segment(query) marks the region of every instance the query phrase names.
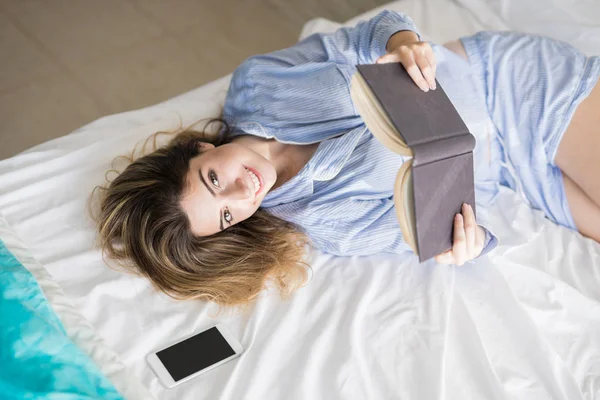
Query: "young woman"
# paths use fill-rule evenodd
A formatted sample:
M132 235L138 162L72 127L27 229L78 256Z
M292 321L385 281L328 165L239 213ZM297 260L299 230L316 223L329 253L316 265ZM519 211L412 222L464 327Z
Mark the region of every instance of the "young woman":
M392 200L394 176L406 158L389 151L370 134L351 102L348 85L357 63L398 62L424 91L436 90L436 77L478 142L474 152L477 208L477 222L469 205L455 218L453 249L436 257L437 262L460 264L493 250L498 240L485 226L485 213L500 184L516 189L530 205L543 211L550 220L600 241L600 159L594 153L600 146L600 57L587 57L565 43L542 37L504 32L482 32L442 46L423 42L409 16L385 10L372 19L331 34L314 34L292 47L247 59L233 74L223 112L223 127L215 138L188 129L176 135L169 144L132 162L109 186L103 196L98 223L103 248L111 257L132 262L132 269L150 278L157 288L179 299L208 299L223 305L244 304L258 294L270 277L279 285L284 296L305 281L304 245L310 242L321 250L337 255L363 255L388 252L410 257L410 249L402 238Z

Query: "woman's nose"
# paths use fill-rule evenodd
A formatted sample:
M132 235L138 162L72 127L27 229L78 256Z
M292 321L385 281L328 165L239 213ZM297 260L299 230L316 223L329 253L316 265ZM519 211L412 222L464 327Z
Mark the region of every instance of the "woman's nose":
M229 185L226 190L226 198L230 200L244 200L252 198L252 192L250 189L241 178L237 178L233 185Z

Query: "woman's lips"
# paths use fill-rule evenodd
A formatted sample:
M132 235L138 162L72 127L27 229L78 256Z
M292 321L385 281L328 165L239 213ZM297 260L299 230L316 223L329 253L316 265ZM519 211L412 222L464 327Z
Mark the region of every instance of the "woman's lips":
M256 176L259 180L260 186L259 191L255 193L256 198L257 197L263 192L264 188L264 180L262 176L256 169L246 166L244 166L245 168L249 170L254 174L256 175Z

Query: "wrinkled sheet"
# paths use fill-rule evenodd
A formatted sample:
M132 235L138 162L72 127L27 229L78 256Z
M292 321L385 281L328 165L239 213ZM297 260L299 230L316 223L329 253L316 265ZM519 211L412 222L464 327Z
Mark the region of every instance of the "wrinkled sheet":
M510 189L502 189L490 213L490 223L501 243L492 253L462 267L436 265L431 262L421 265L389 254L369 257L333 257L314 250L309 255L315 273L310 283L283 302L274 289L266 290L246 314L223 313L215 317L216 305L198 302L178 302L155 292L146 280L118 272L106 266L96 248L94 226L86 211L86 199L94 186L101 183L113 157L129 152L135 143L158 130L171 129L217 113L224 99L230 75L166 102L137 111L110 116L0 163L0 207L6 218L105 340L158 399L478 399L571 400L600 398L600 244L551 223L538 211L530 209ZM164 390L144 360L146 355L164 344L218 323L226 325L245 347L244 355L174 389ZM492 6L505 10L538 3L534 0L492 2L423 0L394 2L386 7L407 12L428 39L442 42L483 29L505 29L487 15L500 15ZM600 15L595 4L578 2L579 9L589 4L589 24L569 25L570 13L560 12L552 15L567 22L559 26L543 22L544 13L531 14L531 25L566 37L577 28L581 39L598 27ZM309 22L301 34L333 29L339 25L320 19ZM377 9L351 20L349 25L375 14ZM568 9L568 0L552 1Z

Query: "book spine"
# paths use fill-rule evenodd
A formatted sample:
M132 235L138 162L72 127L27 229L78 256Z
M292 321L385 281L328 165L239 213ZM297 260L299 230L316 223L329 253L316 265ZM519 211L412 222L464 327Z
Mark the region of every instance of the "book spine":
M445 159L470 152L472 152L475 147L476 143L475 137L469 133L464 134L431 142L427 142L413 145L411 148L413 152L413 167Z

